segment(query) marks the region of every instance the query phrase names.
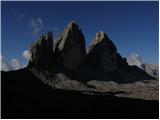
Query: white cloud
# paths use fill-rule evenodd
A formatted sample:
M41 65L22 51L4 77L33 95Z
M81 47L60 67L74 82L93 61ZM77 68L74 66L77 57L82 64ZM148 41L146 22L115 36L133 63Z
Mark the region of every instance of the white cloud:
M143 63L141 59L141 57L139 57L137 53L130 53L132 54L128 56L127 59L128 64L132 66L135 65L139 67L140 69L141 67L141 66Z
M19 61L16 59L15 58L11 60L10 64L6 61L4 57L2 55L0 56L1 62L1 70L4 71L18 70L18 69L22 68Z
M29 50L25 50L22 54L22 55L25 59L29 61L30 60L31 54Z
M38 35L41 30L43 26L43 22L41 18L32 18L29 23L29 28L31 31L33 35Z
M20 62L16 59L14 57L11 61L11 66L12 70L17 70L21 68Z
M1 58L0 57L1 63L1 70L5 71L9 71L10 70L10 66L9 65L6 61L2 55L0 56Z

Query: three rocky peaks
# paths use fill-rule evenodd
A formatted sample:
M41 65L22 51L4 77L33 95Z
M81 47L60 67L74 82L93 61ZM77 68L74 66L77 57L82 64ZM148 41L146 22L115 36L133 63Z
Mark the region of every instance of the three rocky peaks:
M51 71L56 72L65 72L72 71L73 74L82 77L84 76L84 80L85 79L91 78L89 77L85 78L87 73L87 76L94 76L95 73L98 79L102 78L104 80L116 80L118 79L123 81L130 80L152 79L149 75L142 70L135 66L132 67L128 65L126 59L121 57L121 55L117 52L117 48L114 44L105 33L101 31L96 33L96 35L92 41L88 50L88 52L86 52L85 42L85 38L81 30L76 23L72 21L69 24L64 30L59 37L59 38L56 44L54 43L54 39L52 33L50 32L46 35L42 35L39 40L32 44L30 51L31 53L31 57L29 63L29 69L33 67L38 69L39 68L43 70ZM55 46L55 49L53 49L53 46ZM88 72L86 73L84 75L84 72Z

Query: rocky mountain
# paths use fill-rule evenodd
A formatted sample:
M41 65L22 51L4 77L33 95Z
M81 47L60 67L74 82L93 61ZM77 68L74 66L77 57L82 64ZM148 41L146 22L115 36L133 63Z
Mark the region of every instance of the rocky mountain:
M134 65L138 67L143 70L151 76L155 78L158 78L159 76L159 66L155 64L149 64L142 61L141 57L137 56L139 55L135 53L132 53L131 55L127 57L127 61L130 66L134 66Z
M114 44L108 37L104 32L100 31L101 32L97 32L95 37L92 41L90 45L87 57L88 59L88 64L90 64L92 66L96 66L98 70L99 69L102 70L104 72L116 71L117 67L117 60L116 56L117 50Z
M52 68L53 66L54 61L53 58L54 60L53 55L53 36L51 32L48 32L47 35L42 35L39 40L32 44L30 51L31 55L31 57L29 61L29 66L33 66L38 68L47 69Z
M85 58L86 54L85 44L85 40L84 36L76 23L72 21L73 22L70 22L68 26L65 28L63 32L60 36L54 52L55 58L55 62L58 68L62 70L74 70L78 68L83 62Z
M55 44L53 36L51 32L41 36L39 39L32 44L30 50L31 56L27 67L20 70L8 72L2 72L2 109L3 113L2 114L3 118L31 118L29 117L40 118L62 118L63 114L66 119L68 115L72 116L76 114L75 118L80 116L84 119L87 114L91 118L98 118L92 116L94 115L100 118L109 118L109 113L111 118L115 118L115 116L121 118L127 118L127 114L133 116L137 113L138 117L142 117L143 113L145 113L143 118L155 118L155 114L158 115L158 111L157 107L158 101L158 81L153 77L149 75L143 70L136 66L132 66L128 65L127 60L121 56L112 40L107 35L107 34L101 31L96 33L86 53L85 38L82 31L76 23L72 21L64 30L59 37L58 42ZM149 68L143 65L144 69L148 69ZM54 45L56 49L52 49Z
M49 33L45 36L43 36L36 42L31 46L31 58L29 64L29 70L41 79L46 83L49 81L54 81L53 77L56 73L60 73L67 74L71 79L75 79L81 82L87 82L88 80L97 79L107 81L112 80L116 82L131 82L149 79L154 79L144 71L139 68L135 66L129 66L125 58L124 58L119 54L115 45L111 40L105 33L101 31L96 33L95 38L91 41L90 46L87 53L86 52L85 43L85 39L83 34L76 23L72 21L64 30L61 34L56 45L53 51L53 43L54 45L52 33Z

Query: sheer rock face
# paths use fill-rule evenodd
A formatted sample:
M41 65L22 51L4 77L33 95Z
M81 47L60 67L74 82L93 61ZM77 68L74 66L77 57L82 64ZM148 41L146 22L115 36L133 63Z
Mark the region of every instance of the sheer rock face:
M81 65L84 60L86 55L85 42L84 37L81 31L77 25L73 22L71 22L66 28L62 34L61 34L55 49L55 53L54 53L56 60L56 64L58 67L59 68L63 70L72 70L76 69Z
M87 57L87 62L92 66L96 66L96 67L101 69L104 72L108 72L115 71L117 68L117 56L116 52L117 50L115 45L114 44L108 37L104 32L98 32L93 40L90 46L89 51Z
M123 70L121 69L125 70L129 67L127 62L126 58L122 58L122 57L118 52L116 55L117 61L117 65L118 69Z
M31 57L29 63L30 65L35 66L41 68L49 68L53 67L53 36L51 32L48 32L47 35L44 36L44 35L41 36L39 40L32 44L30 51L31 53Z

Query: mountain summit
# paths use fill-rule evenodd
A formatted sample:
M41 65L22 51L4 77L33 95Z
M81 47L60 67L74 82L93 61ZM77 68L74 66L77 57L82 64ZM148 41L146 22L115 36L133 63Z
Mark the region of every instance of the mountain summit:
M63 73L68 75L72 79L80 80L81 81L85 81L93 79L98 79L107 81L112 80L118 82L130 82L142 80L147 79L154 79L144 71L136 66L129 66L125 58L122 58L120 54L119 54L115 45L113 42L103 31L97 32L94 38L91 42L90 46L86 54L85 42L85 38L80 28L76 23L72 21L68 25L61 34L56 45L54 50L53 48L54 40L51 32L47 33L47 35L42 35L38 41L34 43L31 47L31 58L29 64L30 69L34 68L34 73L32 69L31 71L35 74L36 70L36 76L42 76L43 81L51 81L53 80L51 76L56 73Z
M29 61L29 66L34 66L39 68L43 68L47 69L53 67L54 60L53 59L53 37L52 32L48 32L47 35L42 35L36 42L31 45L30 54L31 52L31 57Z
M73 70L78 68L82 63L85 58L86 54L85 45L85 39L83 34L76 23L72 21L69 24L64 30L60 36L54 52L55 56L55 60L56 64L57 65L59 69L66 70Z
M95 37L92 41L90 45L89 51L88 54L89 63L93 66L97 66L100 69L105 72L111 71L115 71L117 68L117 63L116 54L117 50L115 45L114 44L103 31L99 31L101 32L97 32Z

